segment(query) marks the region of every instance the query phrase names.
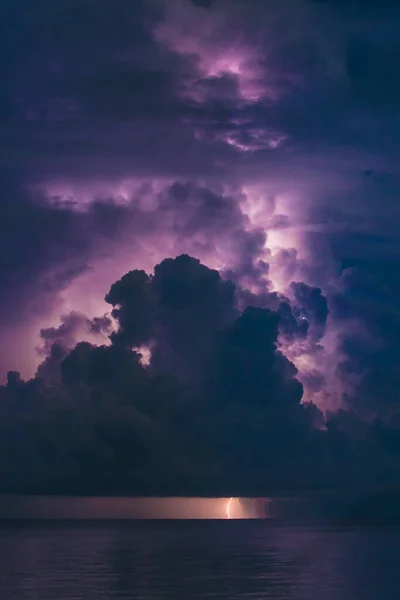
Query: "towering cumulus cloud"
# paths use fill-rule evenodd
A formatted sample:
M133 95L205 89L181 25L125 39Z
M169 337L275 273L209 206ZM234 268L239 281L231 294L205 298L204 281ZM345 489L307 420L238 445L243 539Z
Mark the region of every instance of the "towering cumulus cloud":
M18 489L31 467L33 489L42 480L57 488L56 471L65 464L71 485L82 486L88 470L103 460L109 470L92 487L115 488L129 471L132 487L151 488L150 482L185 482L188 490L197 479L215 489L216 481L239 482L250 490L257 473L271 473L270 485L300 485L314 478L322 486L355 478L353 467L377 443L382 450L380 472L393 475L398 459L388 460L387 427L394 431L400 386L398 244L400 174L398 168L400 54L397 31L400 8L392 2L309 0L125 0L59 0L51 10L46 0L21 0L1 7L0 32L0 204L0 363L3 386L4 438L2 452L13 451L14 439L24 439L18 482L2 462L4 481ZM361 441L356 453L350 443L354 435ZM24 418L11 419L17 406ZM358 477L367 477L364 462Z
M322 335L327 308L320 291L302 284L292 286L297 302L292 310L289 299L266 293L277 309L255 306L239 309L244 297L239 287L187 254L161 261L150 275L142 270L132 270L112 284L105 300L111 307L111 316L90 320L76 312L64 317L60 327L41 330L44 358L35 378L25 383L16 372L9 372L6 386L0 388L1 426L0 471L3 491L162 494L210 494L235 493L255 495L278 490L316 489L368 484L397 476L396 449L390 447L394 422L364 422L352 412L323 416L315 405L305 401L295 365L282 353L282 339L289 339L287 354L295 341L309 344L311 355ZM110 332L108 344L98 345L85 341L73 345L80 329L95 336ZM9 456L16 456L16 462L10 469ZM373 452L375 460L373 470L368 459ZM303 326L304 313L311 319Z

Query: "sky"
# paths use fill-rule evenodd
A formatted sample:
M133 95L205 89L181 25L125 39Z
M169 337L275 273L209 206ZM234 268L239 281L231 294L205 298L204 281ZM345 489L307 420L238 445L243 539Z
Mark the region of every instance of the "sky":
M167 373L201 388L213 351L222 361L226 347L214 337L224 328L253 330L246 352L252 356L243 393L255 398L266 383L253 379L258 360L277 360L283 395L318 415L319 428L328 415L342 411L368 419L396 410L400 391L399 306L400 295L398 227L399 221L400 46L398 39L400 8L389 0L138 0L131 4L120 0L61 0L57 2L17 0L2 6L0 24L0 277L0 370L3 383L9 370L59 385L60 364L78 342L139 350L148 373ZM143 275L122 276L140 269Z

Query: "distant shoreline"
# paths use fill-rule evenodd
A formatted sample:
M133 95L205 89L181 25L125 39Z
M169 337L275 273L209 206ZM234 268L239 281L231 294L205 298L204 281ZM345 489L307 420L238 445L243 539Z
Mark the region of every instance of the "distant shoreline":
M249 497L137 496L85 496L0 494L0 520L53 520L62 519L92 520L191 519L236 520L240 519L311 520L331 521L340 524L373 521L400 521L400 488L358 492L310 493L306 495Z

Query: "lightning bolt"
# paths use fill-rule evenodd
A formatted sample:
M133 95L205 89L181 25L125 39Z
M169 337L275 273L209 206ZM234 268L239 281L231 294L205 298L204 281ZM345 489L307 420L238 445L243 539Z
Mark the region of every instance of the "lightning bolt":
M231 513L230 512L231 504L235 499L239 507L240 505L240 503L238 498L231 497L228 502L226 507L226 511L227 519L231 519L232 517Z
M233 498L231 497L228 502L226 508L227 519L231 519L230 510L231 503L233 500Z

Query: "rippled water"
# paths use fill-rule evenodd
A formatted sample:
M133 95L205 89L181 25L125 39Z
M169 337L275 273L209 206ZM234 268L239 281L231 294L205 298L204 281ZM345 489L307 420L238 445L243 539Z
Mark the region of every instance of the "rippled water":
M266 521L180 521L132 522L114 523L44 523L3 525L0 530L0 597L9 600L103 599L150 600L169 598L176 600L203 599L217 599L356 600L388 600L400 598L400 529L342 529L294 527Z

